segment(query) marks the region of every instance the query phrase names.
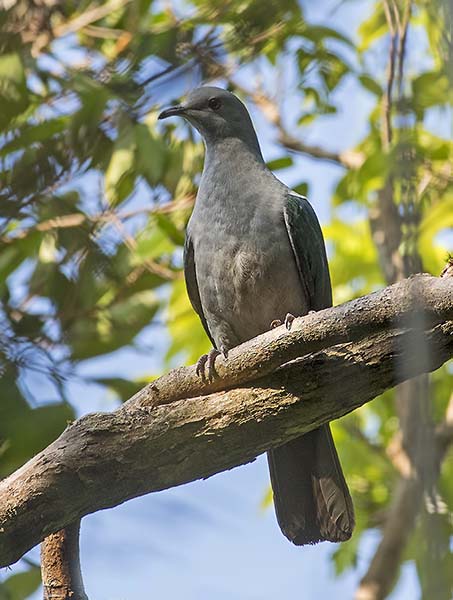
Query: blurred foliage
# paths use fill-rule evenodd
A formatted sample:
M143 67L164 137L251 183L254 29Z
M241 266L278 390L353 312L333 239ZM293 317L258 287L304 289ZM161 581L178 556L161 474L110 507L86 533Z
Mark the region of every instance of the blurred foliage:
M375 2L359 29L358 43L336 29L304 19L304 3L293 0L271 0L264 11L258 0L195 0L186 3L117 0L80 2L10 0L0 11L0 360L0 477L8 474L50 442L75 415L65 398L65 387L79 363L135 344L145 326L164 317L170 337L167 365L196 360L210 345L187 299L181 272L181 251L185 227L193 205L203 158L203 144L182 124L156 124L157 107L164 99L168 103L199 83L215 80L227 85L273 125L280 156L269 164L275 170L293 165L281 135L282 120L274 115L287 105L276 93L284 70L292 73L291 106L294 137L302 140L316 121L341 119L340 92L345 80L361 87L374 103L365 135L355 148L343 148L360 157L355 168L342 170L332 197L331 221L325 224L336 303L380 288L384 282L368 220L379 193L390 177L400 218L402 254L419 250L425 270L438 275L446 258L445 233L453 228L451 116L453 68L451 7L447 0L413 1L406 52L410 70L400 82L390 117L394 135L392 145L383 143L382 132L389 31L382 2ZM385 451L398 429L391 391L333 426L357 510L357 531L351 541L336 548L333 557L338 574L356 565L362 534L381 524L398 476ZM426 577L433 551L425 528L440 528L442 543L437 555L444 575L444 590L452 586L451 550L453 493L453 460L444 462L439 489L447 508L446 517L435 524L422 517L404 558L415 563L426 598L438 597ZM35 567L0 582L0 599L17 600L27 597L39 583ZM451 366L445 365L432 378L434 419L442 420L451 390ZM126 400L145 382L100 376L92 380ZM29 372L45 373L62 402L51 403L26 385ZM308 181L302 180L294 188L305 193ZM403 18L404 2L395 2L399 17Z
M22 600L30 596L37 589L41 582L40 570L39 566L32 565L29 569L12 575L2 583L0 585L0 600Z

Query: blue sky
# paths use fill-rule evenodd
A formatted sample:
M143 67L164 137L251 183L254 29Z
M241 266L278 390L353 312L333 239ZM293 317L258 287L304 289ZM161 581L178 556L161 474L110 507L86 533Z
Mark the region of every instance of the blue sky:
M272 509L261 509L261 503L269 484L265 457L260 457L253 463L218 475L205 481L200 481L130 501L116 508L90 515L83 519L81 541L82 566L87 593L92 600L130 600L150 598L183 598L187 600L256 600L327 597L351 598L379 540L378 532L370 532L361 543L358 569L336 578L330 556L336 546L329 544L300 548L293 547L280 533ZM321 143L330 149L348 148L362 137L367 126L367 116L372 103L368 94L348 79L337 94L342 108L339 114L316 121L306 131L306 142ZM129 348L80 366L80 375L119 375L134 378L160 372L167 342L165 326L151 326L141 334L142 341L152 348L148 355ZM341 172L336 166L298 156L292 168L279 173L280 178L290 185L305 179L310 183L310 199L323 223L328 220L331 191ZM370 2L324 2L306 3L308 20L321 21L350 33L369 11ZM96 410L112 410L117 403L96 386L75 381L69 385L69 393L79 415ZM418 583L412 566L405 565L401 579L391 596L393 600L419 597ZM253 112L256 125L266 159L278 157L269 126ZM34 375L33 387L36 395L48 400L50 392L39 376ZM296 100L289 97L285 103L289 120ZM39 550L30 552L30 557L38 562ZM168 99L164 93L160 101L164 105ZM32 599L42 597L39 591Z

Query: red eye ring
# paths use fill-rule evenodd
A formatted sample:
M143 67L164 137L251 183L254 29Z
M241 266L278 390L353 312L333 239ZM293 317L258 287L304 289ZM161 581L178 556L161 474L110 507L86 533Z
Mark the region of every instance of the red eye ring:
M220 99L216 97L213 97L208 100L208 106L213 110L219 110L222 104Z

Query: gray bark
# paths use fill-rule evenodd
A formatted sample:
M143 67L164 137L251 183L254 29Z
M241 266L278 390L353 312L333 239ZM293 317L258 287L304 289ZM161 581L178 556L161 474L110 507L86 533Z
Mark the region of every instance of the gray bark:
M293 331L289 334L281 328L262 335L232 351L228 361L219 361L219 379L210 384L203 384L195 377L194 368L179 369L146 387L115 413L87 415L68 427L55 442L0 484L0 566L11 564L44 538L89 513L116 505L131 498L205 477L253 460L258 455L322 424L344 415L404 380L437 368L453 355L453 280L418 276L361 299L296 320ZM420 339L429 351L419 353ZM297 356L302 357L272 372Z

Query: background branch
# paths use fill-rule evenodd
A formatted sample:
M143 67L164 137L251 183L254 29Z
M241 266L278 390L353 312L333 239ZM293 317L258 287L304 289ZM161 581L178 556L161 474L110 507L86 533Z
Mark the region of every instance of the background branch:
M89 600L84 589L80 565L79 548L80 519L63 529L46 537L41 546L41 572L44 594L44 600Z
M405 382L396 389L395 406L399 418L400 430L396 446L387 448L401 476L382 530L382 537L375 554L358 588L356 598L360 600L380 600L389 593L397 577L405 547L413 531L422 503L423 495L427 496L435 512L439 511L438 503L437 482L445 452L438 449L439 442L431 415L432 407L432 391L428 375L424 374L419 377ZM382 189L378 192L376 205L370 212L370 223L382 270L388 283L400 280L414 272L422 269L422 258L418 252L416 238L413 233L414 216L419 214L414 153L404 149L403 134L397 129L400 139L393 141L392 118L392 108L398 113L403 99L403 80L406 43L412 5L411 0L405 0L401 16L396 2L392 1L393 12L387 0L383 4L389 30L390 41L386 92L382 100L381 137L382 146L385 151L396 150L401 172L391 172ZM393 108L393 92L395 73L397 77L398 101ZM429 351L419 339L414 339L421 353ZM395 198L395 192L400 184L400 195Z
M308 155L310 157L316 159L326 160L342 166L349 169L357 169L363 164L365 157L363 153L352 150L347 150L339 152L330 151L320 146L306 143L289 133L282 120L280 108L276 102L261 90L250 90L245 88L234 80L234 87L250 97L255 104L262 112L269 122L277 128L278 136L278 143L288 150Z

